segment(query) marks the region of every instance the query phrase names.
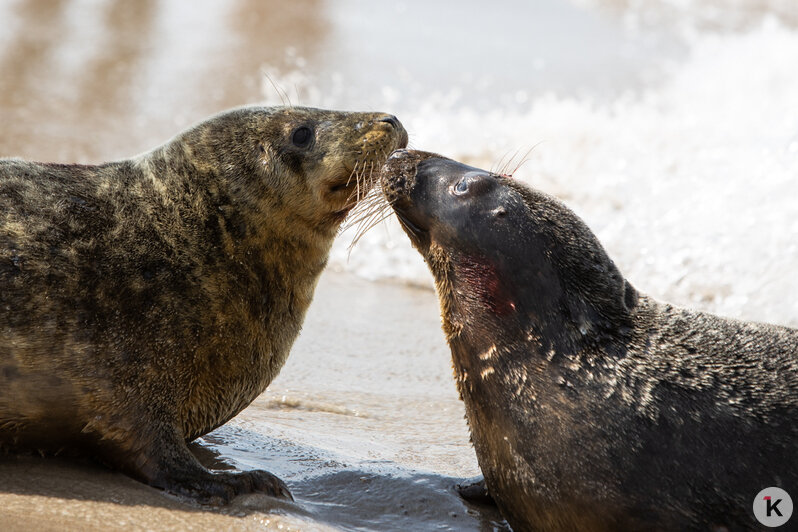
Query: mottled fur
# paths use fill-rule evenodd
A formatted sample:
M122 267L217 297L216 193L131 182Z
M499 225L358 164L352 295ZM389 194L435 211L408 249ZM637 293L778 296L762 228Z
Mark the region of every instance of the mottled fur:
M188 130L160 148L132 159L95 166L48 164L0 159L0 445L14 449L79 449L150 484L207 500L253 490L288 494L281 481L264 472L210 474L189 452L185 443L225 423L258 396L279 372L301 325L340 222L372 180L363 169L384 161L389 151L406 143L406 133L394 117L375 113L344 113L314 109L248 107L220 114ZM308 145L296 146L291 134L302 126L312 131Z
M621 274L587 226L558 200L513 181L429 153L401 151L390 158L383 170L383 188L413 243L425 258L435 278L445 330L452 353L456 380L466 411L477 456L489 491L515 530L747 530L760 528L751 511L754 496L764 487L777 486L798 495L798 329L738 321L663 304L637 292ZM453 195L453 187L470 173L469 191Z

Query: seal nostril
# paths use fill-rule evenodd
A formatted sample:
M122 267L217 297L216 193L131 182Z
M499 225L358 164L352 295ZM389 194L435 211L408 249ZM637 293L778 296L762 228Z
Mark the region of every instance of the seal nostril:
M408 150L401 148L400 149L394 150L389 157L389 160L394 159L398 159L403 158L408 156L409 152Z
M397 129L399 129L399 122L397 118L393 115L387 115L382 118L378 121L388 123L392 126Z

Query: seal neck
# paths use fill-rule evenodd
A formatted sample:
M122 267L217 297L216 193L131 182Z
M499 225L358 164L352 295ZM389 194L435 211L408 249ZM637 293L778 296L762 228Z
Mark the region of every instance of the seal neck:
M172 213L182 221L193 220L192 225L205 231L193 235L201 246L212 243L219 247L218 253L258 273L258 277L275 276L274 282L278 284L282 277L298 280L302 278L313 283L325 265L338 224L321 220L309 219L296 212L291 202L275 193L258 194L248 182L255 178L245 176L246 172L255 175L256 170L243 167L230 169L228 174L220 175L218 162L206 160L193 150L190 142L179 143L171 142L157 149L150 156L134 160L143 170L145 184L149 194L158 195L161 203L172 205Z
M455 369L460 368L464 374L475 375L494 367L492 363L496 357L513 358L526 365L569 366L589 361L588 365L598 364L602 360L624 356L624 351L611 346L625 344L633 328L633 312L638 303L638 293L620 274L608 258L602 263L604 268L601 272L585 271L585 263L569 264L547 260L527 262L492 260L477 256L439 250L436 255L434 245L429 256L439 258L428 262L436 277L444 328L454 357Z

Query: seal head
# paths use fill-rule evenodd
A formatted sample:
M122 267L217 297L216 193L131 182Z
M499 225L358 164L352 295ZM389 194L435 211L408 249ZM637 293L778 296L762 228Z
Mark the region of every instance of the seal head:
M542 317L567 309L571 330L561 330L558 319L556 330L539 332L568 344L583 337L582 329L612 326L636 305L637 294L580 219L554 198L528 188L509 177L489 172L431 153L399 150L390 157L383 170L383 189L406 233L427 262L435 278L442 301L444 325L450 339L464 332L463 323L470 322L476 340L483 335L472 327L491 327L496 320L516 320L519 330L532 325L530 317ZM591 249L590 261L581 260L581 249ZM551 320L539 319L534 326L545 328Z

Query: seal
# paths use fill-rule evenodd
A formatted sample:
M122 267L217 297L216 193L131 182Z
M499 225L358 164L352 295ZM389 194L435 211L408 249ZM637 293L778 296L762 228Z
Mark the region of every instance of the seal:
M399 150L382 167L382 189L415 248L421 253L433 274L441 308L443 328L452 353L455 379L464 404L477 457L490 493L514 530L744 530L757 528L751 505L760 489L773 486L798 494L798 330L781 326L737 321L661 303L639 292L624 278L590 229L560 201L516 181L430 153Z
M291 497L283 481L264 471L212 472L201 466L185 444L225 423L263 392L282 367L300 328L341 221L376 180L379 168L392 150L407 144L407 134L395 116L378 113L354 113L295 107L272 108L252 106L224 112L185 131L161 147L131 159L94 166L35 163L12 159L0 160L0 445L11 450L71 451L93 457L155 487L212 503L227 502L237 494L255 492Z

